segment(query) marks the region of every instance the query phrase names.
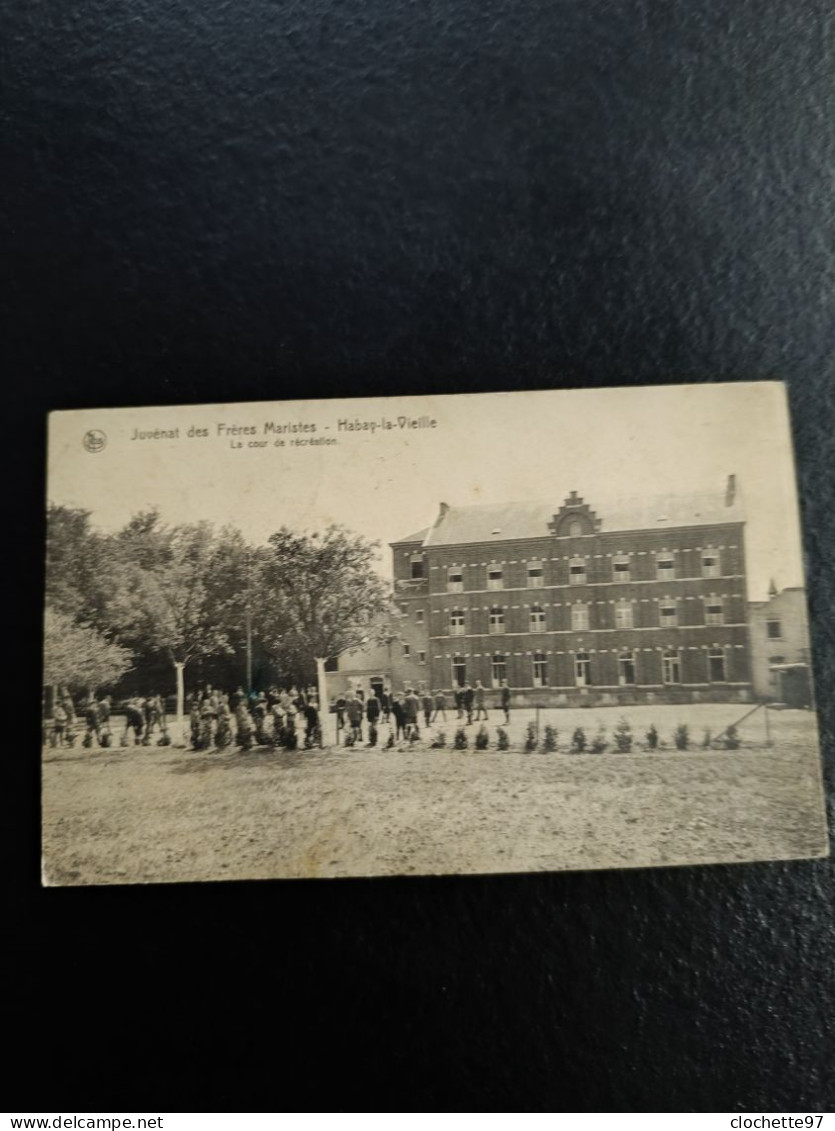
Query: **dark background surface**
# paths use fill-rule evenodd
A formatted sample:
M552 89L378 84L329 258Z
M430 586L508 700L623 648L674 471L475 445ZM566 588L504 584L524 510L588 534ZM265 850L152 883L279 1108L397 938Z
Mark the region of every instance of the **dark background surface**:
M790 382L804 514L818 688L832 797L835 348L835 25L829 0L584 0L309 0L79 2L3 5L4 431L14 477L6 482L6 555L21 572L5 602L7 631L20 649L19 740L5 749L23 798L7 801L15 837L7 925L16 947L5 1011L22 1060L41 1077L42 1094L23 1091L11 1106L63 1111L198 1110L801 1110L832 1109L833 871L826 862L519 877L310 882L41 891L38 886L37 709L43 482L43 413L57 407L780 377ZM265 499L280 506L280 484L265 483Z

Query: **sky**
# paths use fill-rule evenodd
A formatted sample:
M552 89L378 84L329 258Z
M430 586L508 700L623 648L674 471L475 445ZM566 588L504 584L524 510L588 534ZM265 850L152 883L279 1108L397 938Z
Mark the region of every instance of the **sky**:
M553 498L555 512L573 489L606 521L606 503L619 496L704 492L723 494L728 475L734 473L745 505L749 600L764 599L772 577L779 588L804 584L798 508L785 388L777 382L758 382L319 401L278 401L222 405L80 410L50 414L47 499L52 502L91 510L94 526L115 531L139 510L157 507L166 523L204 520L237 525L251 542L262 542L282 525L312 532L336 521L382 544L378 569L390 577L389 543L429 526L437 516L440 502L456 505ZM349 431L345 422L366 425Z

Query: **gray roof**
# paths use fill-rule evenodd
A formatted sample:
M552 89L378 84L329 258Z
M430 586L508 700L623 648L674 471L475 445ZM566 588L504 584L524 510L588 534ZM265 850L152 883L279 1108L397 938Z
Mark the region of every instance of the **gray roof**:
M423 543L431 528L425 528L420 531L408 537L398 539L389 545L394 545L414 543Z
M707 494L620 497L607 501L583 497L600 521L601 532L668 529L745 521L738 489L732 505L725 505L725 491ZM550 524L563 505L564 497L542 501L526 501L511 503L449 507L428 531L423 544L432 547L548 537Z

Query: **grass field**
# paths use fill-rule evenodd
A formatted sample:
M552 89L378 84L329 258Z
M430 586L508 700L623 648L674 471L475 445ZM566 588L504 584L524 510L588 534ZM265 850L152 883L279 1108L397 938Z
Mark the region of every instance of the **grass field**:
M811 857L827 853L815 716L809 711L769 712L771 746L766 746L763 710L742 726L739 751L673 750L672 732L683 721L698 744L706 727L715 734L744 713L745 705L698 705L544 711L540 721L558 727L560 750L566 751L574 727L582 725L590 737L602 723L608 733L626 713L638 741L653 723L668 749L618 754L522 753L518 747L533 712L514 712L510 732L515 748L503 753L495 749L496 714L489 719L492 750L429 750L425 742L408 749L335 748L311 751L194 752L174 747L136 747L101 750L43 750L43 869L45 884L71 885L283 877L506 872ZM451 715L444 729L450 743L458 722Z

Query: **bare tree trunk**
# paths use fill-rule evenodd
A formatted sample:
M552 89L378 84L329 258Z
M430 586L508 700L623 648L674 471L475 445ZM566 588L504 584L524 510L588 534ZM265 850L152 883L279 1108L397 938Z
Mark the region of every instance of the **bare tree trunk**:
M326 659L318 657L315 659L317 676L317 692L319 703L319 716L323 745L328 746L335 745L337 741L336 728L336 715L330 712L330 700L327 689L327 678L325 668Z
M176 676L176 716L177 728L181 742L185 742L184 729L184 674L185 662L174 661L175 672Z

